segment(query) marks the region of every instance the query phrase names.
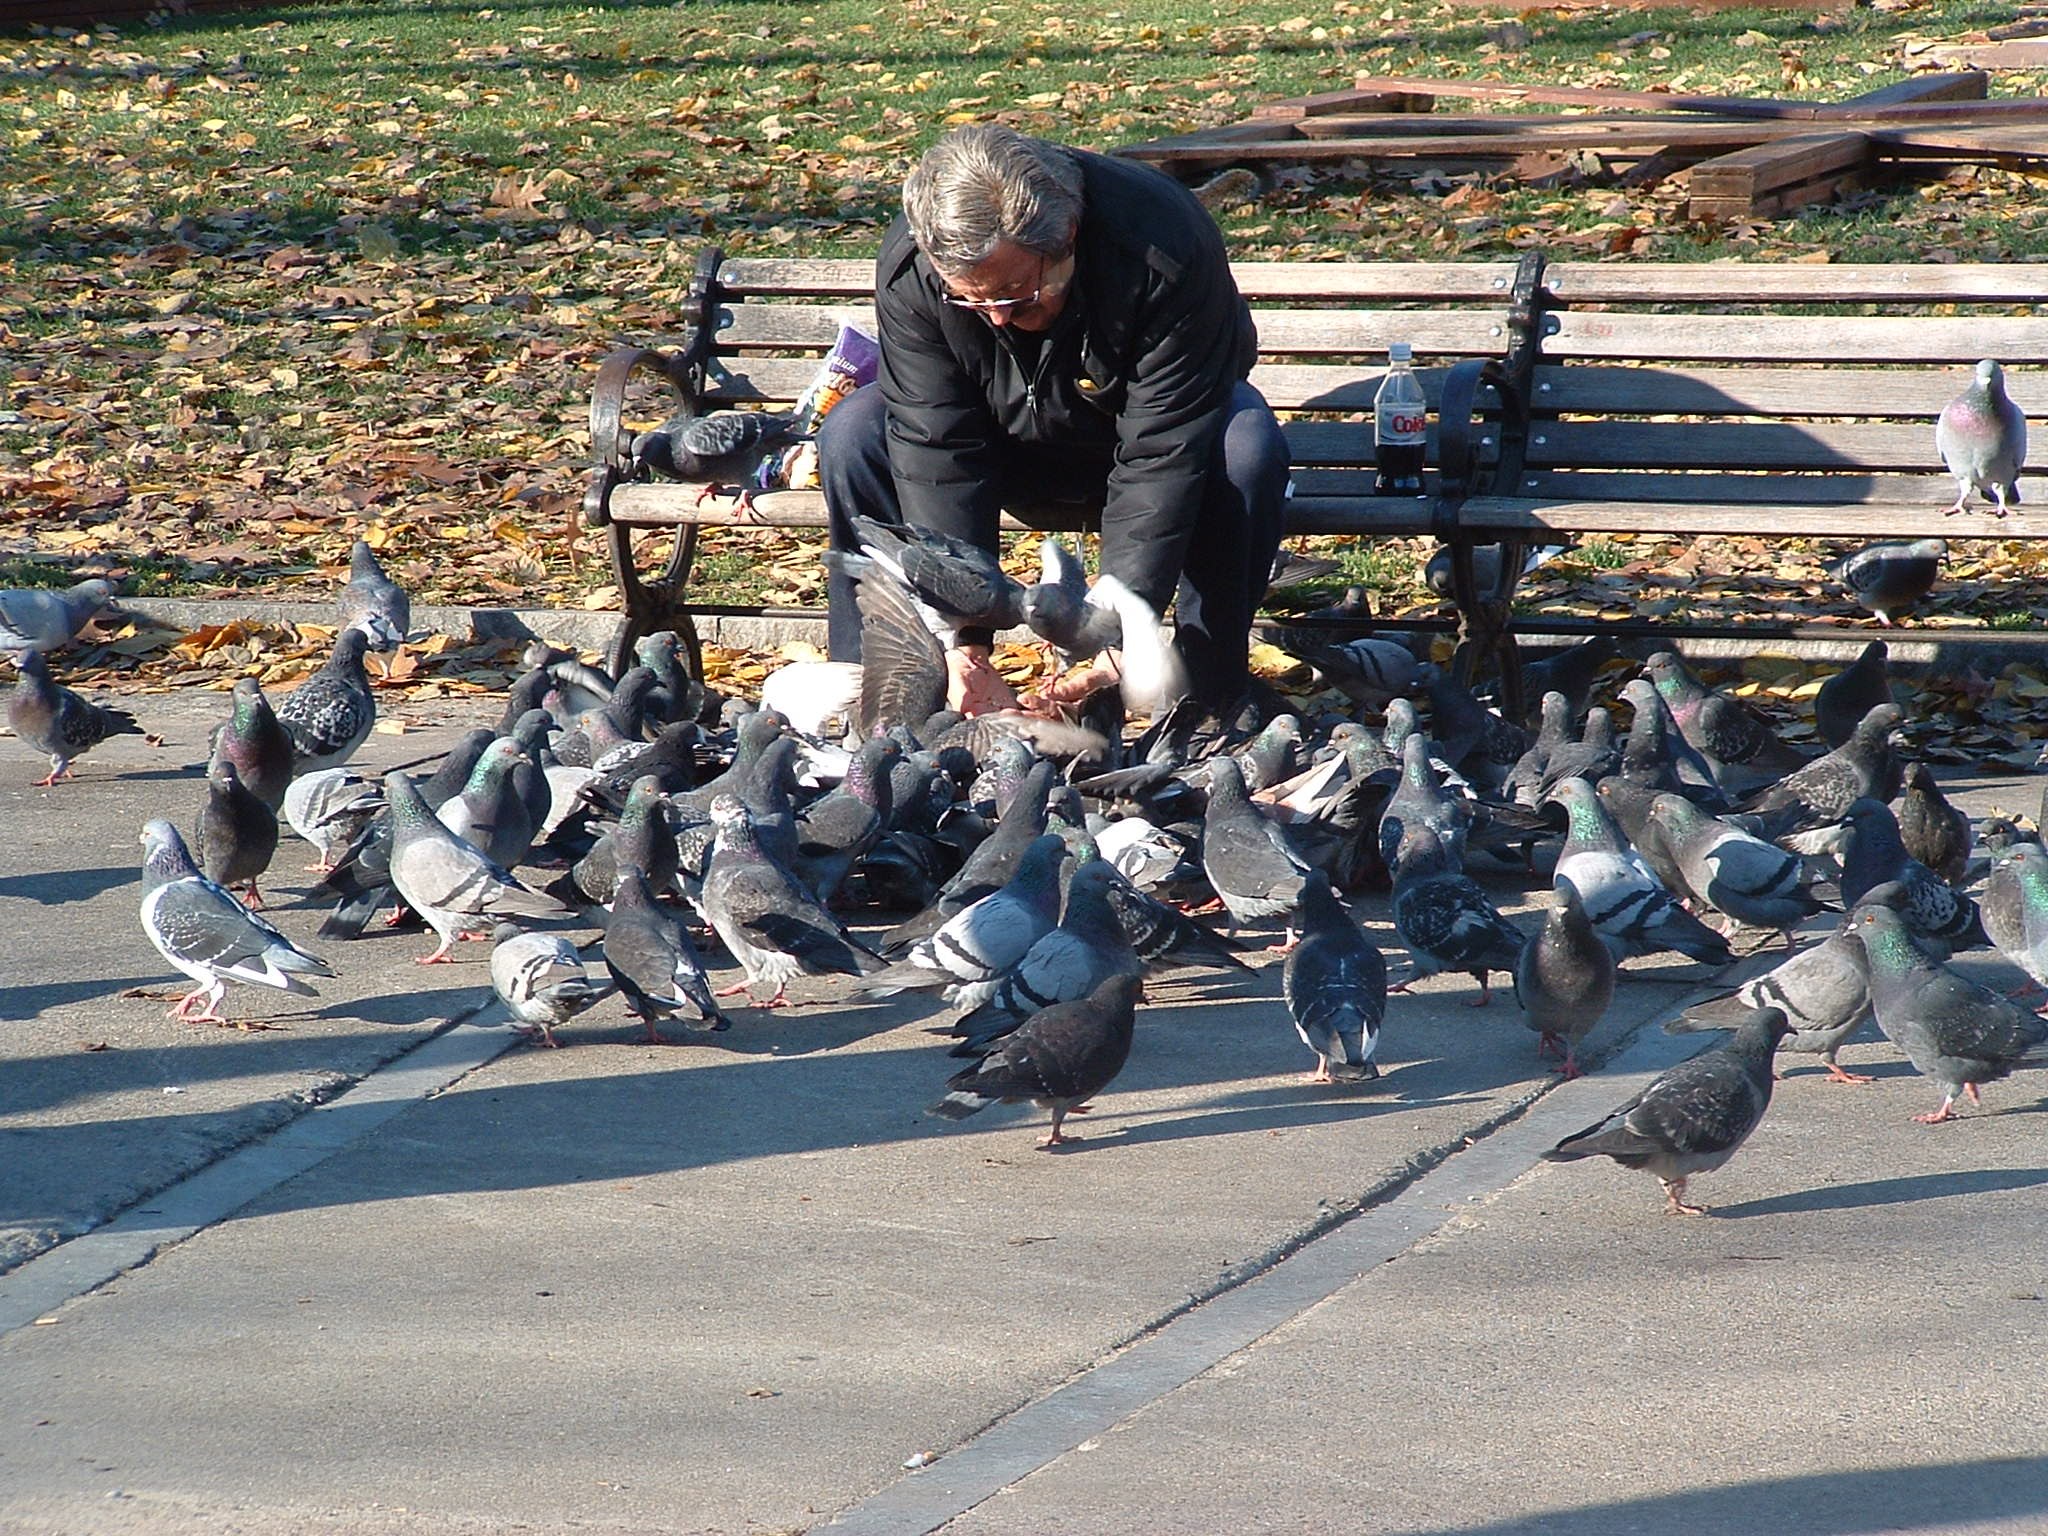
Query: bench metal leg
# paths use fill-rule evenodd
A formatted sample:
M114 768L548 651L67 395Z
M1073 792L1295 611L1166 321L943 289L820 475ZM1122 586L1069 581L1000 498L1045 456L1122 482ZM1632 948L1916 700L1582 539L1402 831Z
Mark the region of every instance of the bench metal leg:
M678 637L681 661L690 676L701 680L703 673L701 640L693 616L683 598L697 551L699 528L694 524L677 525L667 560L659 576L642 578L634 554L632 529L615 522L607 524L608 543L625 614L614 634L606 660L614 676L634 664L634 647L642 637L671 628Z

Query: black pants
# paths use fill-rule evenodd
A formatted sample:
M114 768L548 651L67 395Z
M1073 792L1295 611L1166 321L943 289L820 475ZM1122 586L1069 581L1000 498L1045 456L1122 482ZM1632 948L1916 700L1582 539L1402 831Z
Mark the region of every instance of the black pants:
M1177 637L1196 697L1219 707L1234 702L1246 685L1250 625L1267 587L1282 531L1289 461L1284 437L1270 408L1252 385L1239 381L1218 443L1176 594ZM819 434L819 466L833 549L855 550L851 519L858 514L899 525L903 519L887 453L885 404L879 386L868 385L844 399L827 416ZM1106 453L1045 445L1013 444L1002 468L1002 504L1027 521L1034 509L1070 504L1093 522L1103 503L1110 461ZM830 655L837 661L860 659L859 623L851 581L835 574L830 581ZM998 527L995 515L937 529L991 550L997 549Z

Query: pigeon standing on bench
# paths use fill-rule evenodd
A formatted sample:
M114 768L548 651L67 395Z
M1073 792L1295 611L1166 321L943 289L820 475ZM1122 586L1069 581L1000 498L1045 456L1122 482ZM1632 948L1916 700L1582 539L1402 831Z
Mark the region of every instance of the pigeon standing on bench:
M634 466L681 480L704 482L705 488L699 500L718 494L725 484L735 485L742 517L751 516L751 475L763 454L789 439L798 421L794 413L720 410L701 415L685 411L634 439L629 449Z
M372 636L379 650L395 650L410 632L410 599L406 591L389 578L367 541L358 538L351 549L351 576L338 601L343 626L362 625Z
M1858 604L1875 615L1882 625L1891 626L1897 618L1910 613L1935 585L1948 546L1940 539L1872 543L1837 560L1828 567L1829 574L1841 582Z
M26 650L18 654L18 679L8 701L8 720L18 739L48 756L51 770L35 787L50 787L70 775L72 761L112 734L140 734L140 728L129 714L111 706L94 703L53 681L40 651Z
M2006 516L2011 505L2019 504L2018 475L2026 457L2027 429L2025 416L2005 391L2003 370L1995 360L1983 359L1976 366L1973 384L1944 407L1936 424L1936 445L1950 473L1960 481L1957 501L1947 510L1949 516L1963 512L1972 490L1995 499L1997 516Z
M107 580L93 579L79 583L62 592L37 589L12 589L0 591L0 652L33 651L45 653L68 645L113 597L114 585Z

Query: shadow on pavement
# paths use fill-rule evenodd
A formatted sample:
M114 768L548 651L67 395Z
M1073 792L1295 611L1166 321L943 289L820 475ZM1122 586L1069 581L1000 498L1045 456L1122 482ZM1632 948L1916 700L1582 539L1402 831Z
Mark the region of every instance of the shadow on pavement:
M1715 1214L1726 1218L1885 1206L1941 1198L2029 1188L2048 1184L2048 1168L2020 1168L2016 1169L1986 1169L1922 1175L1822 1187L1764 1199L1715 1207Z
M1434 1527L1426 1536L1621 1536L1625 1533L1664 1532L1696 1536L1853 1536L1872 1531L1903 1532L1931 1528L1954 1530L1974 1521L2010 1520L2048 1513L2048 1457L2009 1457L1911 1467L1848 1470L1685 1491L1476 1525Z
M100 868L55 871L26 875L0 876L0 899L19 899L49 906L89 901L105 893L140 881L140 862Z
M101 997L112 997L132 988L164 984L163 972L142 976L119 976L19 986L0 986L0 1021L26 1021L38 1017L42 1012Z

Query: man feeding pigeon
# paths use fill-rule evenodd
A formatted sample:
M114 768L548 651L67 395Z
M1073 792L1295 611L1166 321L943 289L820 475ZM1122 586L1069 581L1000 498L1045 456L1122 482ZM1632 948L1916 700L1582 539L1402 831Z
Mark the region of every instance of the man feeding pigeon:
M886 234L876 268L880 378L841 401L819 430L820 473L836 551L856 552L855 517L936 530L994 552L1002 506L1024 515L1053 503L1100 509L1101 565L1160 614L1177 595L1178 641L1197 700L1222 710L1246 691L1248 631L1280 540L1288 451L1273 412L1246 379L1257 352L1251 313L1235 287L1219 230L1192 194L1156 170L1026 137L989 123L950 132L926 153L904 187L904 214ZM948 652L949 704L976 713L1013 702L989 661L990 630L966 627ZM856 660L861 645L851 577L835 571L830 590L833 659ZM1067 700L1116 679L1105 664L1065 681Z

